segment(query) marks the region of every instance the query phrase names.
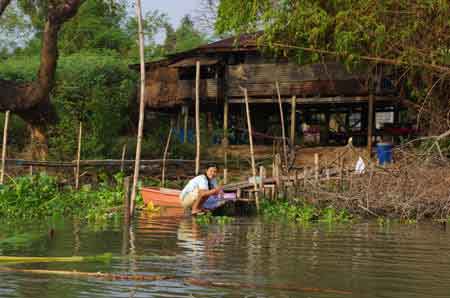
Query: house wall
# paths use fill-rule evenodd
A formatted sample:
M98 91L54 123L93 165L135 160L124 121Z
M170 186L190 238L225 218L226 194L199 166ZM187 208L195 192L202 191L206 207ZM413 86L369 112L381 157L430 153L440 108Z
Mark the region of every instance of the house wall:
M283 97L288 96L321 96L344 95L358 95L367 94L367 88L358 80L358 76L347 72L343 66L337 63L325 64L316 64L304 66L299 66L293 63L256 63L250 64L227 65L226 70L227 77L226 84L227 93L229 97L242 97L242 91L240 87L246 87L250 96L270 98L276 95L275 81L279 81L280 92Z

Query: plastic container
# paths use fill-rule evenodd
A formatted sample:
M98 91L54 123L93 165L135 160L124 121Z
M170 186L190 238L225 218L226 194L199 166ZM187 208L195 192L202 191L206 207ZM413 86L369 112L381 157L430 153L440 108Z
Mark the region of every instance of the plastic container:
M393 148L392 144L388 143L378 143L377 146L377 154L378 160L380 165L384 165L387 164L392 163L392 148Z

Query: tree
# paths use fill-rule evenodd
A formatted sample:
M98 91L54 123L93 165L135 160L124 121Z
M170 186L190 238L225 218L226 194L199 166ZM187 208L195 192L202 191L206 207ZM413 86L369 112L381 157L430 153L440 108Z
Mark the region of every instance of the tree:
M35 158L44 158L47 156L46 143L46 130L48 123L53 120L54 114L49 98L50 93L54 85L55 75L58 57L58 34L64 23L71 19L77 12L84 0L48 0L45 6L46 14L42 36L42 44L40 60L40 64L36 80L29 82L19 82L0 79L0 111L9 110L19 115L31 126L32 134L32 144L38 145L33 147L33 154ZM3 12L9 2L2 2Z
M196 29L193 21L189 15L185 15L182 19L178 28L175 31L170 24L166 23L165 26L166 34L166 38L164 44L164 48L166 52L171 53L184 51L192 49L198 46L207 42L207 39L205 35L197 29Z
M438 133L447 127L443 125L442 117L448 110L450 59L450 2L438 0L431 1L421 0L390 0L382 1L360 0L340 0L326 1L304 0L251 0L247 1L231 0L220 0L216 30L220 33L230 31L237 33L264 31L258 42L264 47L281 54L296 56L303 62L318 61L326 57L339 58L350 66L363 61L379 68L390 64L397 74L398 84L406 89L407 94L429 110L428 130L432 133Z

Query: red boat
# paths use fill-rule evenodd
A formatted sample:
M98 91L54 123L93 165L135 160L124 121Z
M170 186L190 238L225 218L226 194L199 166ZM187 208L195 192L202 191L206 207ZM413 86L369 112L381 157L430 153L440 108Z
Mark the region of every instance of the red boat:
M154 206L173 207L177 207L182 208L181 202L179 196L181 192L180 190L171 189L165 188L150 187L141 189L141 194L146 205L151 202Z

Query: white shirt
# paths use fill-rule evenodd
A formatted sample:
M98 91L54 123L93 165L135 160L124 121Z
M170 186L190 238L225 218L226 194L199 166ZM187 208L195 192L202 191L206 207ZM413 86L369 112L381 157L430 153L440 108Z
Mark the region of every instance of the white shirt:
M209 190L208 181L205 175L203 174L198 176L197 176L190 180L186 186L183 189L180 195L180 198L184 198L188 193L192 192L196 189L203 190ZM218 187L217 186L217 182L216 179L209 180L214 188Z

